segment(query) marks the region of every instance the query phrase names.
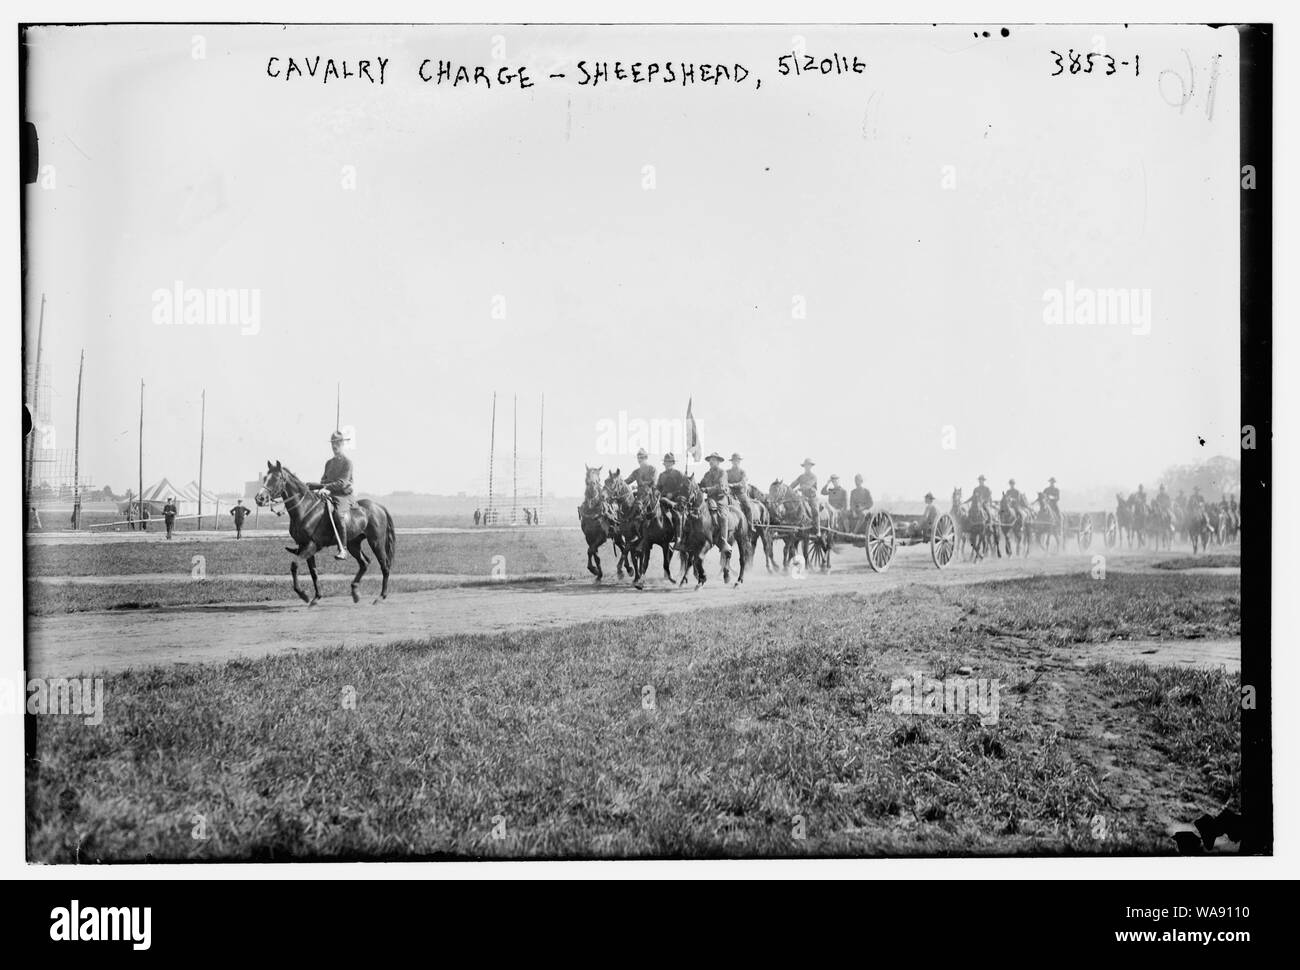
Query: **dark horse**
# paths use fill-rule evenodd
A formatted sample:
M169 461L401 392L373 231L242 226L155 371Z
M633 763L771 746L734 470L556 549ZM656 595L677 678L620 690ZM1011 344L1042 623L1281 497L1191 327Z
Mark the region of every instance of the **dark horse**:
M675 537L675 530L656 487L649 486L638 489L635 496L632 516L635 545L629 550L634 573L634 587L642 589L644 576L648 569L651 551L655 545L662 549L665 578L671 583L673 579L670 566L672 547Z
M274 465L268 460L268 470L255 497L257 506L267 506L281 500L290 516L290 534L298 548L285 547L296 557L289 563L294 590L304 602L315 606L321 596L314 554L337 544L328 502L313 491L277 460ZM363 540L368 542L382 572L382 589L374 604L386 598L396 543L394 523L386 508L368 499L361 499L349 511L347 548L360 566L350 586L353 602L359 602L359 585L368 568L369 559L362 547ZM313 584L314 596L309 598L298 582L298 558L306 559Z
M598 583L604 577L598 550L607 541L613 541L618 556L617 565L620 579L624 571L623 565L626 555L618 512L600 483L601 466L586 466L583 504L578 507L579 520L587 546L587 567Z
M736 586L741 585L752 550L745 517L739 506L722 501L716 503L716 513L710 507L710 501L694 480L688 478L685 520L683 530L682 552L685 556L685 564L680 582L683 586L688 579L690 567L694 565L697 581L696 590L707 582L702 559L711 546L719 549L724 584L730 582L730 570L733 544L739 553L740 561Z

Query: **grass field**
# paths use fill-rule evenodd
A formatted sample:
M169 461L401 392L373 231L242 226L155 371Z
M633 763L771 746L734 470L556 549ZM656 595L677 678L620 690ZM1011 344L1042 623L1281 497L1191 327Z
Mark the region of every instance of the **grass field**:
M941 588L917 586L834 599L784 600L511 635L444 638L209 665L135 670L106 678L104 722L94 728L73 717L39 718L36 764L28 778L28 856L37 861L307 858L1145 853L1173 851L1167 828L1238 802L1238 676L1221 672L1058 662L1053 648L1123 638L1239 636L1238 577L1113 573L1103 584L1078 576ZM1001 684L999 717L895 713L891 685L916 675L997 679Z

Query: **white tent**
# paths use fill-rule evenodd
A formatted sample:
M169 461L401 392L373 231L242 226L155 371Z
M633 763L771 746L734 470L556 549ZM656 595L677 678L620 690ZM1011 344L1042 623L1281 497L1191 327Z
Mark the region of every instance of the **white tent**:
M160 517L168 498L174 498L178 515L193 515L198 513L199 489L197 483L193 481L179 488L171 483L169 479L165 477L152 484L145 487L143 497L151 517ZM218 511L218 498L205 488L203 493L203 510L205 517ZM119 503L119 509L125 513L127 505L126 501ZM138 508L134 500L130 504Z

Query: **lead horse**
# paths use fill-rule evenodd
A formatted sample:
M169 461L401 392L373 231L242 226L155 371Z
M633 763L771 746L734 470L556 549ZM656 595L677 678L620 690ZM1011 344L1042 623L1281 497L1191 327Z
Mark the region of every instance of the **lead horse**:
M310 488L277 460L274 464L267 462L268 470L255 497L255 503L260 507L282 502L290 517L289 531L298 548L285 547L295 558L291 560L290 569L294 590L304 602L313 607L321 597L314 554L338 544L331 519L333 513L328 501ZM357 560L359 568L350 588L353 601L360 602L359 585L368 568L369 559L361 545L368 542L382 573L381 594L372 602L377 603L386 598L396 543L395 528L392 518L385 507L368 499L361 499L349 510L347 551ZM298 580L298 559L305 559L313 584L314 595L309 599Z

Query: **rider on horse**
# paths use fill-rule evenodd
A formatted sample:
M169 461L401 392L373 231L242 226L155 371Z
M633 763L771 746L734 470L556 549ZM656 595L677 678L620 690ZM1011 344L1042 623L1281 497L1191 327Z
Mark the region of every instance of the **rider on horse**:
M739 452L733 452L730 458L731 467L725 471L725 479L730 491L731 498L738 503L744 516L749 534L753 535L753 528L752 507L750 503L750 487L745 470L741 467L742 457Z
M1143 512L1146 512L1148 504L1148 497L1144 490L1144 486L1139 484L1137 491L1129 496L1129 502L1134 511L1141 508Z
M1012 508L1018 508L1028 504L1023 495L1016 487L1015 478L1009 480L1009 487L1005 496L1011 504Z
M624 480L626 484L634 486L638 492L655 485L658 473L654 465L648 461L648 452L643 448L638 450L636 457L638 461L638 467L628 476Z
M334 558L340 560L348 559L347 542L347 523L353 489L353 466L351 460L343 454L343 443L348 440L341 431L335 430L330 438L333 455L326 463L320 482L306 483L307 487L316 491L331 506L337 531L338 551Z
M667 501L677 543L681 542L683 519L681 510L688 495L687 479L675 466L675 456L671 453L666 453L663 459L665 468L658 478L656 486L663 500Z
M715 451L706 456L709 467L701 477L699 481L699 487L705 494L708 500L708 507L711 513L716 514L719 510L721 504L729 504L729 499L726 474L722 467L723 457Z
M970 504L972 508L978 505L985 510L987 517L992 518L992 498L991 489L985 484L986 478L981 473L978 477L978 485L973 489L971 497L964 504Z
M811 470L815 464L811 459L807 458L802 462L803 472L795 478L791 484L797 491L801 492L807 501L809 513L815 521L818 512L819 505L818 494L818 483L816 475Z
M1049 477L1049 483L1042 493L1042 497L1050 508L1054 518L1059 521L1060 517L1059 500L1060 502L1060 492L1056 485L1056 479L1053 477Z
M1157 495L1154 500L1155 506L1161 510L1166 512L1170 510L1172 501L1163 482L1159 486Z

